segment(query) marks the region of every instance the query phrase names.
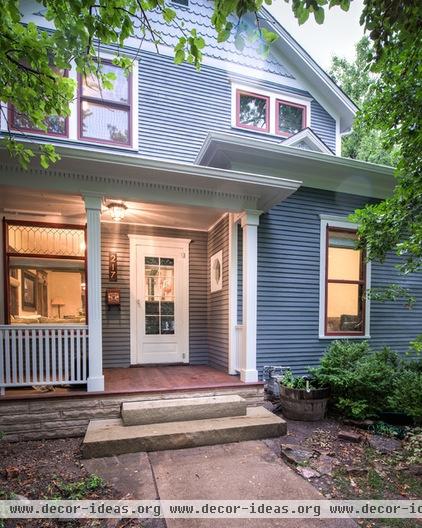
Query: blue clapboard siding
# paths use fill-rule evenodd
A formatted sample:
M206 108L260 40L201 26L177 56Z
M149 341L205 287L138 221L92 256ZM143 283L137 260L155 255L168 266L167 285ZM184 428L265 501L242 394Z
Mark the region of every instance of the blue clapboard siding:
M189 360L191 364L208 364L207 327L207 232L191 231L123 224L114 224L102 223L102 252L101 259L103 300L106 288L121 288L121 309L113 308L108 310L103 301L103 355L104 367L126 367L130 365L130 316L129 283L129 233L174 238L188 238L192 240L190 244L189 265ZM108 275L108 260L110 251L118 252L118 282L109 282Z
M229 318L229 307L228 303L229 291L229 255L228 248L229 220L227 215L222 220L218 222L208 234L208 351L209 365L220 370L227 371L228 367ZM222 271L222 289L212 293L210 291L210 279L211 273L209 267L210 258L222 249L223 270Z
M364 204L365 199L357 196L307 188L302 188L284 202L262 215L258 232L258 294L257 361L260 371L265 364L288 366L301 373L305 372L307 367L316 365L331 340L319 340L319 280L320 258L320 214L346 215ZM381 265L374 262L372 269L372 286L376 287L396 282L412 288L418 299L416 306L412 311L405 309L402 303L382 303L371 301L371 344L375 347L388 345L398 352L406 352L409 341L421 332L422 310L422 281L414 276L405 279L399 276L394 266L398 260L393 258Z
M239 129L231 129L231 88L230 79L235 78L229 71L204 65L198 73L193 66L187 64L175 65L170 57L149 52L142 52L139 66L139 150L142 155L193 162L209 131L232 131L270 141L280 142L281 138ZM335 120L315 101L311 102L311 116L312 128L330 148L335 149ZM236 80L244 84L252 83L265 89L276 90L310 97L309 93L283 85L283 77L280 75L280 84L236 75Z

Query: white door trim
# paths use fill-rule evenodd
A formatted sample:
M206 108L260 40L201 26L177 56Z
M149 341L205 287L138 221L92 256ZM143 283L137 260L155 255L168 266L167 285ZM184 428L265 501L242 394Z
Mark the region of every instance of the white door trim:
M137 298L136 300L137 284L136 255L138 246L149 247L170 247L178 249L185 253L183 274L187 279L189 285L189 245L192 239L160 237L145 235L128 234L130 245L130 289L129 293L130 297L130 361L131 365L138 364L137 351L137 346L139 341L137 319ZM183 340L186 352L184 360L185 364L189 362L189 287L181 289L180 295L183 296L182 301L186 307L188 316L183 329Z

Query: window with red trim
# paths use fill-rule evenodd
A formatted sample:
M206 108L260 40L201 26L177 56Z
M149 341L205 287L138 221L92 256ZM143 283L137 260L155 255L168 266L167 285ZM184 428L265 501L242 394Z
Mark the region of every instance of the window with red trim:
M95 75L79 76L79 138L104 143L127 145L131 145L131 75L126 75L123 69L105 61L101 64L103 73L110 73L114 74L113 89L108 89L101 85L100 81Z
M48 116L45 121L45 124L48 130L43 130L36 127L34 125L27 115L17 110L13 105L9 105L8 117L9 125L12 130L46 135L68 137L68 118L55 115ZM61 70L60 73L67 78L69 72Z
M289 137L303 130L306 126L306 106L281 100L276 100L276 134Z
M330 336L351 335L365 335L365 304L366 280L364 252L360 249L356 249L357 235L355 230L337 228L328 226L327 229L325 303L325 335Z
M253 130L264 132L269 132L269 113L270 101L269 97L243 91L237 89L236 122L236 126Z
M7 324L85 324L87 300L86 283L86 269L85 226L61 224L53 224L37 222L11 221L3 219L5 291L5 319Z

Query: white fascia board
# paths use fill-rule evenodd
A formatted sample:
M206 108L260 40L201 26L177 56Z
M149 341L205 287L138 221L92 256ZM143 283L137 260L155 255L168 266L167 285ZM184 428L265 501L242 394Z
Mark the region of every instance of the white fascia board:
M81 190L97 192L104 196L127 200L140 198L144 201L154 203L172 203L212 207L222 211L240 211L250 207L266 210L285 199L297 190L302 185L300 181L268 175L195 165L181 162L143 157L129 152L119 152L99 150L88 145L65 146L55 143L56 150L62 158L48 170L34 169L38 175L35 179L31 169L25 172L10 157L4 148L0 149L0 185L17 185L21 187L42 188L47 190L78 194Z
M220 132L210 132L207 137L196 159L197 164L206 165L221 166L219 163L224 156L226 166L242 172L253 171L262 174L267 174L282 178L286 177L298 180L305 186L329 190L344 193L383 199L391 195L395 184L394 168L336 156L319 152L286 146L282 144L234 133Z
M393 176L394 171L393 167L353 159L330 155L313 151L309 151L301 149L292 150L291 148L283 146L283 143L277 143L269 141L238 134L222 132L210 132L205 140L203 145L200 150L195 161L196 164L200 164L206 152L210 147L213 142L220 142L229 145L243 146L246 150L252 148L266 151L278 155L281 153L290 156L331 163L335 165L353 167L371 172Z

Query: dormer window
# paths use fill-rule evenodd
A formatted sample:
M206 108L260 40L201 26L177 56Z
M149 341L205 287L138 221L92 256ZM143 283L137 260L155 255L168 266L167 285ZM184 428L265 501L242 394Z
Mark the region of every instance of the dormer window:
M104 88L96 76L92 75L85 77L79 76L79 138L84 140L128 146L132 143L131 132L131 75L127 76L123 69L104 61L102 65L103 73L112 73L116 76L111 90Z
M306 127L306 106L298 104L277 99L276 102L276 134L288 137L298 133Z
M267 132L269 131L269 110L270 102L268 97L238 90L237 93L237 125L238 127Z
M232 83L232 124L233 128L239 128L261 133L281 136L288 138L311 126L311 98L306 96L284 92L275 92L258 89L250 89L249 86Z

